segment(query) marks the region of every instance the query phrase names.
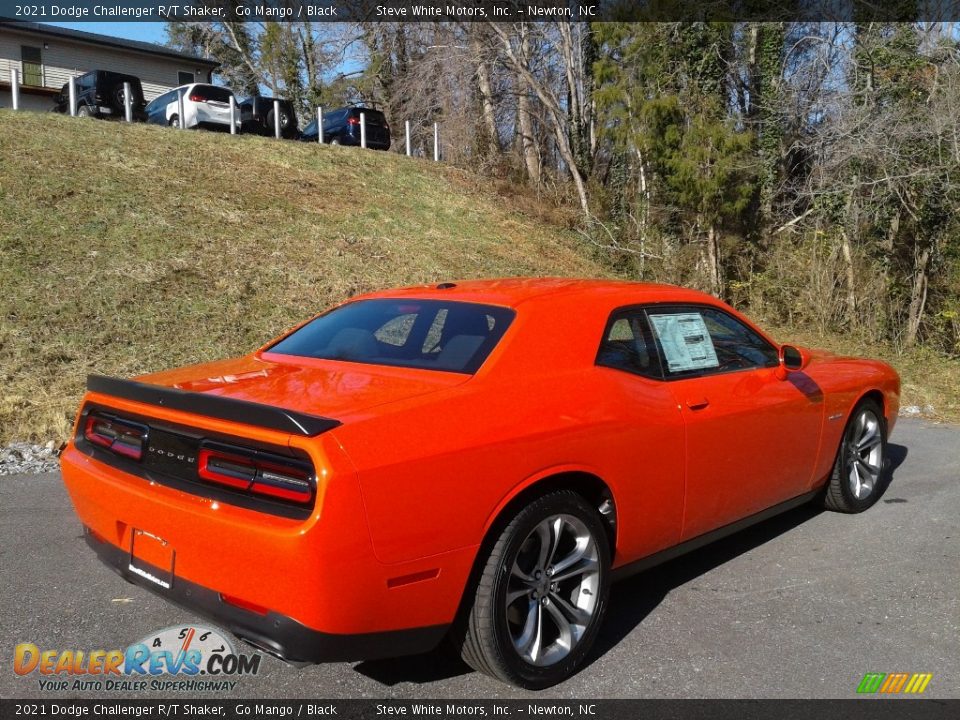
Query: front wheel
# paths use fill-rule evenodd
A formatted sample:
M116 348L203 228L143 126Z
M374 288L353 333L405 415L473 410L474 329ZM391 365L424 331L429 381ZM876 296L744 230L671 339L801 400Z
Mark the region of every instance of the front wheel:
M866 510L876 502L882 492L887 449L887 436L885 419L882 410L874 400L863 400L852 412L844 432L824 499L824 505L829 509L841 512L856 513Z
M502 531L487 556L468 609L465 624L456 638L463 659L473 668L501 680L528 689L541 689L557 684L574 674L582 665L594 641L606 609L609 588L610 554L608 538L598 512L579 494L568 490L546 493L521 509Z

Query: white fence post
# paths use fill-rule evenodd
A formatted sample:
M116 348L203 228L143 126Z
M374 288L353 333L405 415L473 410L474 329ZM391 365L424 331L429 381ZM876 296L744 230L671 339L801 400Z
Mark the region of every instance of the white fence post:
M318 106L317 111L318 143L323 145L324 141L323 120L323 110L322 106Z
M439 163L440 157L439 136L439 132L438 123L434 123L434 161Z
M410 121L406 119L405 124L405 130L406 152L406 156L409 157L411 156L411 134Z
M19 72L16 68L12 68L10 69L12 106L13 110L19 110L20 101Z
M235 135L237 131L236 124L236 98L231 94L229 99L230 119L230 131L231 135Z
M133 122L133 104L131 84L125 81L123 85L124 89L124 102L125 118L126 122L131 123Z
M75 117L77 113L77 103L76 80L75 76L71 76L69 80L68 87L69 113L71 117Z
M275 138L280 140L281 136L280 110L279 100L275 98L273 103L274 113L274 122Z
M177 95L179 126L180 129L186 129L186 123L184 115L185 113L184 90L179 90Z
M366 115L363 111L360 114L361 144L361 147L365 149L367 146L366 119Z

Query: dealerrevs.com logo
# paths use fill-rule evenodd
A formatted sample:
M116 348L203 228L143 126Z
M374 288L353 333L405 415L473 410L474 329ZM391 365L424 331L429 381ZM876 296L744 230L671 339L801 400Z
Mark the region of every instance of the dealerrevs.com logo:
M164 691L231 691L238 685L235 677L258 674L261 658L259 654L238 654L222 631L201 626L170 626L148 636L122 650L73 650L41 649L34 643L19 643L14 651L14 673L23 676L36 675L40 691L100 691L132 692L145 690Z

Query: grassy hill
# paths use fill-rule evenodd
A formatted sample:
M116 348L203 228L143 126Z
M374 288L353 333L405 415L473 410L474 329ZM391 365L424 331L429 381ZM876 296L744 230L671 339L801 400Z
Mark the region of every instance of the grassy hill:
M0 112L0 441L64 439L89 372L124 376L247 352L299 320L357 292L396 285L463 278L520 275L602 276L610 272L597 263L569 227L575 219L528 196L497 192L491 181L432 162L354 149L74 119L52 114ZM882 357L895 365L903 377L902 405L922 408L924 414L960 421L960 362L920 349L904 355L838 335L823 337L807 328L777 328L766 323L776 337L839 352Z
M73 119L55 114L0 112L0 442L64 438L89 371L124 376L248 351L297 321L359 291L417 282L510 275L601 275L605 272L581 250L573 233L536 215L536 202L495 194L482 179L432 162L354 149Z

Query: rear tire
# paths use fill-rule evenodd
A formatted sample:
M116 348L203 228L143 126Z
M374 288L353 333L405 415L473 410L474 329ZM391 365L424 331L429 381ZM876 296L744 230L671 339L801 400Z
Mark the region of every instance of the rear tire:
M174 115L169 118L168 125L173 128L178 129L180 128L180 120L178 115Z
M82 104L78 106L76 113L78 117L87 118L93 117L93 113L91 108L87 104Z
M289 115L282 109L280 111L280 132L282 137L285 137L291 124ZM275 112L271 109L267 115L267 127L271 135L275 133Z
M565 490L545 494L521 508L501 532L483 560L482 572L469 598L463 623L452 638L464 661L476 670L508 683L528 689L543 689L568 679L582 666L594 642L606 610L610 577L610 553L608 536L598 512L576 492Z
M867 399L860 402L852 412L843 433L835 462L824 498L824 505L827 509L848 513L859 513L871 507L883 492L886 473L887 441L886 423L882 410L874 400Z
M336 138L335 138L330 141L330 145L338 146L341 145L340 140Z
M116 108L122 112L125 108L125 95L123 83L119 83L111 89L110 94L113 98Z

